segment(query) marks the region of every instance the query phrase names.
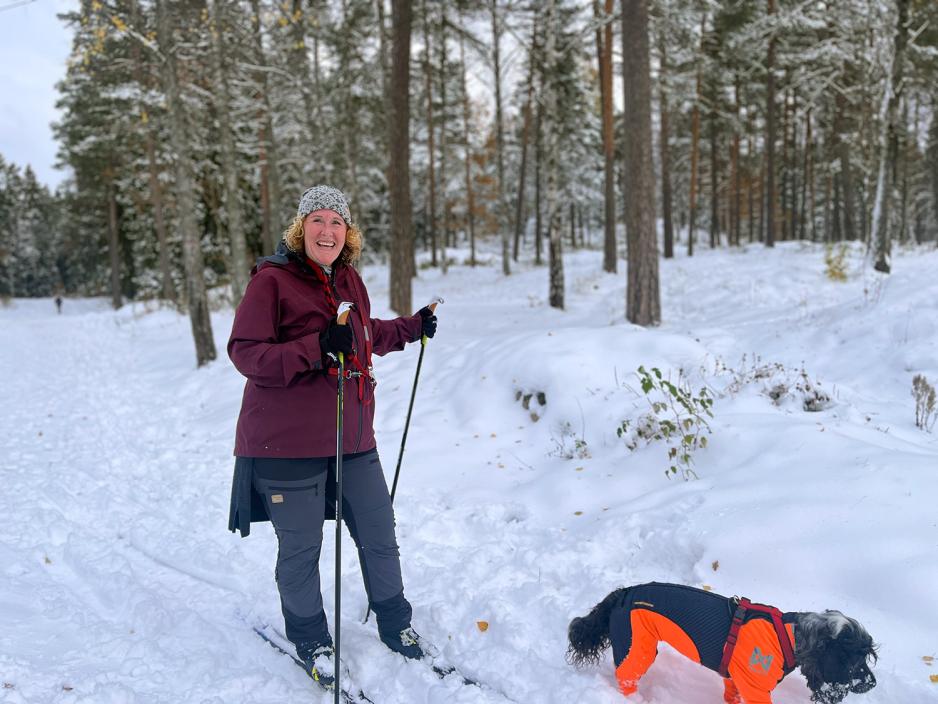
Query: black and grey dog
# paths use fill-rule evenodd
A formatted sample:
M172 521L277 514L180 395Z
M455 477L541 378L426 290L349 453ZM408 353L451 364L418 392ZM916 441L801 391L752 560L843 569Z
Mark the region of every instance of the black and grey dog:
M799 667L812 693L811 700L820 704L837 704L849 693L868 692L877 682L869 666L877 660L875 643L861 624L834 609L821 612L782 612L775 608L682 585L651 583L615 590L583 617L574 618L569 625L568 661L577 666L596 663L611 644L619 687L626 696L636 691L638 682L656 658L658 642L665 642L689 658L724 676L724 700L731 704L771 704L771 692L784 676Z

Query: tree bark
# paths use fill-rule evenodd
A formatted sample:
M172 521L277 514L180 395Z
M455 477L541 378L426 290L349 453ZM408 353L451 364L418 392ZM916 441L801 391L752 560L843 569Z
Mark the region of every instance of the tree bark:
M542 265L542 230L543 226L541 197L542 189L542 180L541 176L543 155L543 136L542 132L543 126L543 101L538 101L535 131L536 135L535 154L535 265ZM543 79L540 86L543 94Z
M467 225L469 233L470 255L469 266L476 267L475 199L471 170L472 157L470 138L470 112L469 97L467 85L467 68L465 59L464 36L460 33L459 40L462 90L463 128L463 136L465 144L465 154L464 158L467 210ZM523 193L524 174L524 164L526 149L526 143L522 158L522 166L521 187ZM530 104L526 108L528 115L530 111ZM517 239L516 241L515 257L517 257ZM522 197L519 193L519 204Z
M163 58L162 72L170 126L170 140L175 159L175 182L177 218L182 237L186 300L196 351L197 366L201 366L215 359L217 355L212 332L211 321L204 276L204 264L199 231L195 216L195 186L188 138L189 132L178 80L176 48L172 35L172 27L167 0L155 0L158 22L158 45Z
M699 173L700 109L702 77L701 68L698 62L696 74L695 98L692 110L691 123L691 163L690 170L689 203L688 246L687 252L689 256L693 256L695 241L695 234L697 214L697 197ZM701 18L699 57L702 53L706 22L706 13Z
M424 45L424 59L423 63L426 99L426 109L428 188L428 200L427 229L430 237L431 253L431 266L438 266L438 245L436 194L435 152L435 133L433 103L433 87L431 63L431 37L429 29L429 19L426 0L422 4Z
M629 321L639 325L657 325L661 318L659 291L657 239L655 224L655 193L651 149L652 142L651 111L650 61L647 0L622 0L623 83L625 131L625 214L628 248L628 269L626 303L626 315Z
M811 172L813 167L811 157L812 148L811 143L812 138L811 109L809 106L805 115L805 136L802 181L802 185L800 201L800 213L798 219L799 230L798 235L799 239L806 239L809 216L811 220L811 239L814 240L813 211L814 207L813 196L813 176ZM811 196L810 213L808 211L808 197L809 191Z
M390 81L389 163L388 172L391 224L390 260L389 273L390 307L401 316L412 312L412 279L415 270L410 187L409 152L410 137L409 132L410 103L409 99L412 8L410 0L392 0L392 63Z
M213 84L215 109L218 121L221 163L227 232L229 237L229 259L228 263L232 305L238 306L247 284L248 273L243 215L241 209L237 169L237 156L235 148L231 115L231 101L227 71L227 65L222 38L225 31L224 10L223 3L228 0L211 0L212 20L212 60L215 77Z
M662 199L662 211L664 234L664 258L674 258L674 242L671 181L670 174L670 114L668 102L668 89L667 82L668 70L666 40L662 31L658 37L660 61L659 97L660 109L660 135L659 139Z
M442 236L440 240L441 258L441 269L444 275L447 271L446 249L450 235L451 223L451 204L448 196L446 119L447 113L446 78L446 63L447 51L445 30L446 26L446 6L444 2L440 7L441 14L439 43L438 52L439 56L440 104L442 115L439 144L440 162L439 175L443 214L443 221Z
M270 90L267 67L268 63L264 52L261 25L261 13L258 0L251 0L254 60L258 68L258 79L261 85L260 101L263 112L263 145L268 206L267 210L269 227L267 246L272 253L276 249L286 225L285 216L286 210L284 206L280 176L280 149L273 127L273 111L270 101Z
M562 227L559 197L559 157L560 145L559 126L556 119L559 106L559 97L553 70L557 62L557 40L559 29L556 13L556 0L548 0L545 24L545 76L544 105L547 117L546 174L546 192L549 234L549 306L563 310L565 303L565 296L562 251Z
M615 227L616 214L615 195L615 175L614 166L615 156L613 110L613 81L612 48L613 36L612 26L613 10L613 0L605 0L603 10L600 11L599 0L594 0L594 14L597 19L601 18L606 23L601 27L597 27L596 34L602 113L602 134L604 165L604 245L603 268L606 273L617 273L617 247ZM666 243L668 238L669 213L666 213ZM662 140L666 140L665 132L667 128L665 123L662 127ZM663 106L662 120L666 121L666 108ZM663 156L666 151L666 143L662 148ZM662 101L665 99L662 86ZM666 169L664 162L662 169Z
M289 53L291 64L291 72L295 77L295 88L300 94L303 105L303 118L306 130L307 145L317 151L322 148L321 127L323 120L320 100L313 100L309 84L311 75L313 80L313 93L321 96L318 62L311 73L309 57L306 45L305 12L303 0L292 0L292 9L284 2L281 8L290 24L291 46ZM331 160L319 161L304 159L304 167L300 177L306 180L313 179L322 183L324 172L328 183L335 183L334 172ZM314 57L318 58L318 41L314 36Z
M501 238L502 250L502 273L507 276L511 274L510 263L510 234L506 216L504 182L504 127L501 82L500 23L498 13L498 0L490 0L490 7L493 41L493 77L495 96L496 140L497 158L497 213L496 217Z
M772 35L769 41L766 64L767 70L766 84L767 88L766 107L767 116L766 137L766 183L765 192L766 204L765 208L766 220L765 244L769 247L774 247L776 234L775 227L775 149L776 135L775 112L776 108L774 67L775 63L776 30L773 25L770 29ZM768 0L768 15L773 17L775 13L775 0Z
M833 135L840 168L840 172L838 180L840 187L840 198L838 202L842 204L842 218L834 220L838 223L842 224L841 239L852 240L858 239L858 231L856 222L855 191L850 160L850 148L849 141L845 139L847 102L842 92L838 91L835 99L836 107Z
M720 243L719 191L719 168L718 149L717 112L713 104L709 116L710 160L711 202L710 243L711 249L717 248ZM711 96L711 101L715 103L717 93L715 89Z
M115 172L112 168L105 169L104 177L107 183L108 235L108 247L110 267L110 276L112 307L116 310L123 306L123 300L121 282L121 253L117 212L116 187L114 183Z
M876 260L873 269L885 273L891 273L891 253L892 231L890 220L890 212L896 188L899 138L901 127L899 123L899 105L902 99L904 66L908 27L909 0L896 0L896 6L898 11L891 70L886 90L888 99L881 142L881 155L873 221L873 234Z
M741 216L741 179L740 172L741 138L740 130L741 128L740 79L737 72L734 76L734 103L735 119L733 127L733 143L731 157L732 202L730 222L730 233L728 237L732 245L740 246Z

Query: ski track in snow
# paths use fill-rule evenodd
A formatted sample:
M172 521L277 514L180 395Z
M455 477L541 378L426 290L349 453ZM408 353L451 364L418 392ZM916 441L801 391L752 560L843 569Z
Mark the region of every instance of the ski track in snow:
M645 331L624 322L624 275L602 275L597 251L566 254L567 311L549 309L545 268L522 267L505 280L496 265L423 272L415 284L415 308L437 292L444 296L438 336L427 347L396 503L406 593L415 607L414 626L481 688L438 679L423 665L405 661L379 644L373 622L361 624L366 605L354 548L347 537L343 552L343 655L358 685L376 702L620 702L610 662L578 672L564 662L566 625L619 585L655 580L708 586L791 610L840 609L865 624L881 646L877 689L847 702L925 704L938 698L922 656L938 656L938 521L935 517L938 441L915 427L910 377L919 372L938 382L936 251L899 249L889 280L862 270L862 251L851 251L851 281L838 285L823 278L823 249L785 242L771 252L755 246L662 262L663 326ZM115 704L326 701L291 662L253 635L248 624L282 624L273 573L276 545L270 527L258 524L246 541L226 532L234 428L243 381L224 356L232 311L212 316L220 360L196 371L188 319L137 303L114 313L100 300L65 300L63 316L46 300L18 300L0 311L0 364L6 397L0 427L5 527L1 534L0 702ZM711 387L718 395L710 447L696 455L697 481L667 480L662 444L627 450L614 431L621 420L647 411L634 371L642 363ZM378 360L378 447L391 483L416 362L416 345ZM722 701L720 679L665 648L631 701L643 704L692 704ZM830 408L806 414L797 393L773 406L758 379L725 394L736 375L776 361L786 369L771 381L793 383L801 369L833 399ZM332 622L333 524L327 523L321 563L324 600ZM386 317L386 269L365 268L376 316ZM779 704L808 704L802 676L793 674L774 693ZM545 392L547 403L522 409L517 393Z

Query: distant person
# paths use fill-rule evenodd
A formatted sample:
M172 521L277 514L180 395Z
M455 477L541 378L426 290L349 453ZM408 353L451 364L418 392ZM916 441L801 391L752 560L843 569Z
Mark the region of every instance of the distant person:
M63 300L61 296L56 296L54 300L55 300L55 304L57 309L58 314L61 314L62 310L62 306Z
M330 688L334 681L334 654L320 589L319 563L325 517L334 517L336 448L337 354L344 353L346 361L343 449L343 517L357 547L370 608L375 612L380 639L391 649L414 660L436 651L411 628L412 607L404 596L393 510L374 437L375 383L371 371L372 354L383 355L436 332L436 318L428 307L412 315L384 320L370 318L370 301L365 285L352 264L359 258L363 241L343 192L329 186L314 186L301 195L297 215L274 254L259 261L236 312L227 351L233 364L247 378L236 432L235 463L229 529L248 536L251 521L271 520L279 546L275 572L288 637L311 677ZM337 325L337 306L344 301L355 303L346 325Z

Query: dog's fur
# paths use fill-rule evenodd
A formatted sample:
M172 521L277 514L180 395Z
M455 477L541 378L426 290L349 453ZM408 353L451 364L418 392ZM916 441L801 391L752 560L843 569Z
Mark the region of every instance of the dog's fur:
M868 633L860 623L836 610L818 612L797 613L795 624L795 666L800 668L812 693L811 700L820 704L837 704L849 693L867 692L875 686L876 681L869 668L877 659L876 646ZM621 588L609 594L585 616L575 618L570 622L568 632L569 644L566 659L576 667L598 663L603 653L610 645L609 625L611 612L620 601L626 590Z

